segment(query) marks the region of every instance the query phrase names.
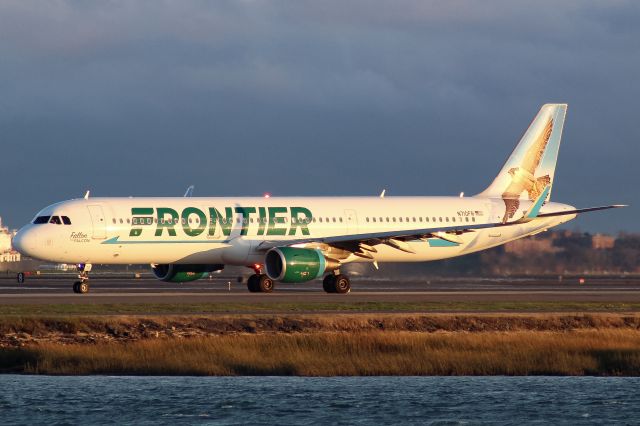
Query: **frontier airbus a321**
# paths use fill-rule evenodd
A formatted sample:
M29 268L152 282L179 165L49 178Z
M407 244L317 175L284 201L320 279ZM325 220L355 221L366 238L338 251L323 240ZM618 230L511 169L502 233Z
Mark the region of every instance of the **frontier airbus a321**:
M374 197L136 198L85 198L56 203L40 211L32 222L21 229L13 240L14 247L25 255L53 262L81 264L79 279L73 286L75 293L89 292L88 275L92 264L118 264L149 263L158 280L180 282L196 280L227 265L247 266L255 271L248 281L250 292L272 292L275 282L304 283L324 276L323 287L328 293L348 293L351 287L349 278L340 272L341 266L353 262L371 262L377 267L378 262L423 262L459 256L486 249L541 232L575 218L579 213L623 206L615 205L577 209L572 206L549 201L566 110L566 104L548 104L543 106L491 185L479 194L471 197Z

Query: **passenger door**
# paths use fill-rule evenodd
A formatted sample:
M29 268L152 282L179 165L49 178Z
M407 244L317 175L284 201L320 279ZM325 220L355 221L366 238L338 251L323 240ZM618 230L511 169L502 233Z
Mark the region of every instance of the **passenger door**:
M106 221L104 213L102 206L98 205L89 205L88 208L91 218L93 228L93 232L92 239L106 239Z

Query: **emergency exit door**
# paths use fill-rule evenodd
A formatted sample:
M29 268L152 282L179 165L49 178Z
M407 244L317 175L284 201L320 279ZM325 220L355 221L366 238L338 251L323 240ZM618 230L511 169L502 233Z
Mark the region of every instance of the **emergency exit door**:
M348 235L357 234L358 230L358 227L356 211L351 209L347 209L343 211L345 212L346 227L346 234Z

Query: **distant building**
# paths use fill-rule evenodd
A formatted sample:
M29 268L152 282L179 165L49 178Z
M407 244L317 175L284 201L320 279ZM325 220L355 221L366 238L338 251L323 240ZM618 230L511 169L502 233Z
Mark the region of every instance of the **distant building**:
M592 236L592 248L600 250L607 249L613 249L615 242L615 237L609 235L601 234L596 234Z
M510 253L518 255L524 255L534 253L555 253L561 250L560 248L554 246L552 238L539 239L541 238L523 238L505 244L504 249L505 253Z
M13 250L11 242L14 234L10 232L8 228L2 226L2 220L0 217L0 263L7 262L18 262L21 260L21 256L18 252Z

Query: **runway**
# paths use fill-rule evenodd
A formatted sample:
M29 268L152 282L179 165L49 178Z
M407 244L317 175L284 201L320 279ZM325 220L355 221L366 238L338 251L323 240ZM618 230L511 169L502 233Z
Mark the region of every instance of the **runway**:
M409 278L403 280L377 279L362 277L353 277L351 293L346 295L325 294L319 281L303 284L278 284L271 294L249 293L244 283L237 282L236 278L219 276L212 279L181 284L160 282L152 278L133 279L129 277L91 277L91 293L83 295L73 294L71 287L74 278L70 275L65 277L29 277L24 284L18 284L15 278L0 278L0 304L105 304L128 303L191 303L268 304L273 303L382 302L417 303L440 302L585 302L640 303L640 278L589 278L582 284L575 278L559 280L555 278L486 279L482 278L429 279Z

